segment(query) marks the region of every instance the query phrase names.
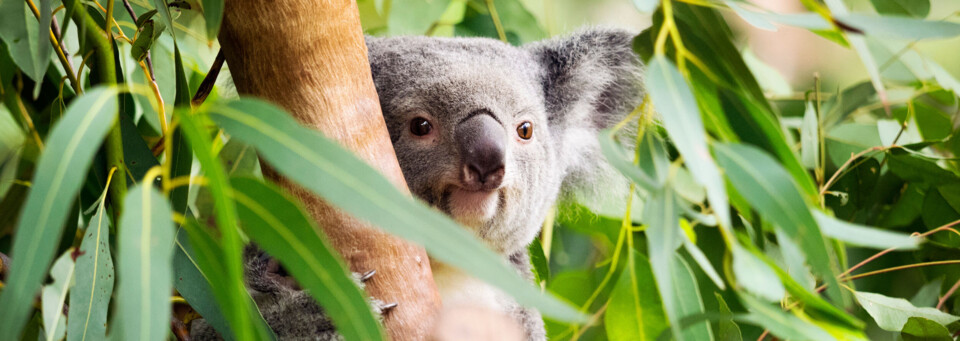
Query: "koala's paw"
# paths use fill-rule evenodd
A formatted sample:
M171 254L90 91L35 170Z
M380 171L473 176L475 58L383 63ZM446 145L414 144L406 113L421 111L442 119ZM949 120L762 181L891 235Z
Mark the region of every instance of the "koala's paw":
M380 300L371 297L367 297L368 303L373 311L382 321L382 317L394 308L398 306L399 302L386 303ZM376 274L376 270L371 270L362 274L354 272L352 274L353 279L360 288L364 289L367 281L371 279Z

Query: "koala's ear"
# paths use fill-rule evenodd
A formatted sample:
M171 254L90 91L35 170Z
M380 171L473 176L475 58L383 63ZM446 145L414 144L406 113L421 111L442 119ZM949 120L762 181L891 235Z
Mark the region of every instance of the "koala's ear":
M632 40L635 35L625 30L602 28L585 29L563 38L532 44L527 47L542 68L542 85L551 126L561 125L565 126L585 124L598 129L606 128L619 121L639 104L642 94L642 66L638 56L632 51Z

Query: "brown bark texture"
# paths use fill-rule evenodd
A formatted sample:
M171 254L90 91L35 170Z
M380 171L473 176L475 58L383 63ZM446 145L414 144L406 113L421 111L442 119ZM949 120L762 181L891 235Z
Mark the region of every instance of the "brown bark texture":
M240 93L265 99L286 109L304 125L318 130L357 154L404 191L408 190L390 141L371 74L356 2L344 0L227 0L219 39L235 84ZM420 247L387 234L336 209L315 195L267 170L266 175L300 198L354 272L378 271L366 287L368 294L385 302L399 302L398 306L387 314L383 323L392 340L426 340L440 306L440 298L434 283L426 252Z

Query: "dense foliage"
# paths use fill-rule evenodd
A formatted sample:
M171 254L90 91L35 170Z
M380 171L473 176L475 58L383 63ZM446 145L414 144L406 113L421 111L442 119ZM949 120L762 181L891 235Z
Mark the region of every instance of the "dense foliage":
M772 337L795 340L857 339L954 340L960 331L960 197L959 80L913 46L918 41L959 36L960 25L931 12L929 0L871 0L875 13L851 12L841 0L802 0L809 13L779 14L736 0L632 1L639 10L653 15L653 26L636 36L634 47L646 64L647 99L622 124L600 137L605 156L630 181L630 196L595 205L561 204L530 249L540 289L524 282L494 254L444 216L402 194L374 170L321 134L300 126L282 110L257 100L233 98L228 79L205 80L222 15L223 1L97 1L2 0L0 10L0 254L5 255L0 286L0 339L164 339L184 330L182 326L200 315L230 339L268 339L272 336L242 285L242 245L252 240L279 259L328 311L347 340L383 339L383 333L344 266L298 202L261 177L257 156L267 160L281 173L354 215L426 247L433 258L458 266L545 313L550 339L629 340L739 340ZM766 95L757 82L776 75L755 73L745 63L725 20L736 16L761 29L787 25L805 28L856 53L871 79L842 90L812 88L785 98ZM549 36L519 0L357 1L367 34L381 35L487 36L519 45ZM627 148L611 136L633 121L640 122L635 147Z

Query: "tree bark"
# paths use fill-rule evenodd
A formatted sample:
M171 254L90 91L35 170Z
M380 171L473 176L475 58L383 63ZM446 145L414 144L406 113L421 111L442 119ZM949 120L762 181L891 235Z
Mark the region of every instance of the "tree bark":
M242 94L260 97L284 107L303 124L321 131L328 137L336 140L380 171L399 188L408 191L388 134L372 79L356 2L341 0L227 0L219 39L238 91ZM339 211L318 197L265 168L265 175L279 183L300 198L355 273L376 269L377 273L365 288L370 295L385 302L399 302L398 306L385 315L384 325L392 340L423 340L430 334L440 301L426 253L422 248L387 234Z

